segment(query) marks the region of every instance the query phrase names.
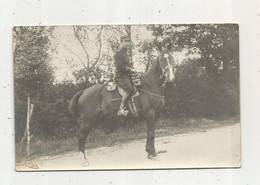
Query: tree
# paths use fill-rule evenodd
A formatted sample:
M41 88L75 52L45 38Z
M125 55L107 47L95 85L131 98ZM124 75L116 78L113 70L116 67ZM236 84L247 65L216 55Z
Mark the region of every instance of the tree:
M73 26L73 33L75 37L79 43L85 55L84 59L78 55L70 48L67 49L78 58L79 62L82 64L83 68L78 71L74 71L74 75L77 79L81 79L88 83L98 83L101 79L109 77L111 72L113 71L113 57L114 53L118 50L120 46L119 41L120 36L125 35L131 36L131 25L119 26L108 26L110 25L105 26ZM130 55L133 53L130 50Z
M96 57L94 59L90 59L90 58L87 46L83 43L88 43L89 37L89 32L94 33L97 29L94 27L77 26L73 26L74 35L75 37L79 42L85 54L86 58L86 62L78 56L76 55L79 59L84 67L85 82L86 81L87 83L91 75L91 71L95 68L101 57L102 41L102 36L103 26L100 26L98 29L97 37L96 36L97 43L94 44L98 47L98 52ZM74 52L70 50L73 54L75 54Z
M53 76L52 69L49 62L50 60L49 50L50 50L49 36L53 29L46 27L15 27L13 31L14 31L14 67L15 105L16 131L16 139L20 138L22 133L21 129L23 129L26 122L26 110L27 96L30 96L32 101L37 104L44 96L44 92L49 88L53 81Z
M173 51L178 52L178 51L187 50L186 60L181 63L176 69L176 74L175 87L171 86L172 94L176 98L171 98L172 101L168 101L170 105L168 107L173 112L182 110L182 112L189 115L197 112L197 115L206 116L214 116L228 114L239 114L239 49L238 26L229 24L214 25L204 24L196 24L192 25L152 25L148 28L153 31L153 35L157 38L154 42L159 42L164 45L170 43L173 47Z

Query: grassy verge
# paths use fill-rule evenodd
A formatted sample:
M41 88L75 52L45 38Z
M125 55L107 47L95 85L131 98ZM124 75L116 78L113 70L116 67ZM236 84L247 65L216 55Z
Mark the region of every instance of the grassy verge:
M238 118L233 118L222 121L212 120L207 119L203 118L204 119L161 119L157 122L156 127L156 137L168 136L180 134L193 132L204 131L208 129L231 125L240 122ZM95 148L103 146L111 146L117 143L125 143L133 140L146 139L146 134L147 128L144 122L140 122L139 124L135 124L132 128L119 128L115 131L111 133L107 134L100 128L93 129L89 135L86 142L86 149ZM51 155L55 155L65 153L71 151L78 151L78 142L76 137L71 138L63 139L60 140L56 139L52 139L45 141L37 140L31 143L32 158L38 156ZM22 159L26 156L17 156L17 162ZM15 148L18 149L18 147Z

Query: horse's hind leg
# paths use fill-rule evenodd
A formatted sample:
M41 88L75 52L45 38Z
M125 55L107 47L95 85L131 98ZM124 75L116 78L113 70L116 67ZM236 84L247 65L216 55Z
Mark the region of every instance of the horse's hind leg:
M86 159L85 154L85 142L88 135L92 128L92 126L91 122L83 121L83 122L80 129L78 133L79 145L79 151L83 153L84 154L84 158Z

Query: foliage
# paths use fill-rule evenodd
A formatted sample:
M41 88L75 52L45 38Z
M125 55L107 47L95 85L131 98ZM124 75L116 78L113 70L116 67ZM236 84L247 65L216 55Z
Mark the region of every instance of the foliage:
M157 39L162 45L166 45L170 43L173 47L173 51L179 51L184 48L188 50L187 55L187 59L178 66L176 66L176 77L174 85L169 85L167 94L169 100L166 109L171 115L178 116L209 116L213 117L233 115L239 113L239 50L238 25L228 25L224 24L220 25L197 25L153 25L149 27Z
M31 93L32 96L36 96L36 94L47 86L51 85L53 80L52 69L49 62L50 60L50 56L48 52L50 45L47 33L50 31L43 27L14 27L14 66L15 86L21 86L24 93Z
M19 138L23 133L24 126L26 122L27 96L31 97L33 103L39 102L42 97L45 96L46 89L48 89L52 84L53 80L52 69L49 62L51 58L47 50L51 49L48 37L52 30L44 27L15 27L13 31L14 31L14 84L15 90L14 94L15 98L15 110L16 130L16 134ZM35 107L37 108L37 104Z

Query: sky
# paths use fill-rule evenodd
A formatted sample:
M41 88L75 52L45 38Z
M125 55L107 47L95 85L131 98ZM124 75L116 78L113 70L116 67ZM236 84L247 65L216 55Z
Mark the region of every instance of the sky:
M56 49L50 53L52 58L51 63L54 69L54 75L57 82L61 82L65 80L70 80L74 81L75 79L72 73L75 70L79 70L84 68L81 61L87 61L86 55L84 51L79 42L74 35L73 26L56 26L53 32L53 36L51 39L52 46ZM148 41L154 38L151 31L147 30L147 28L143 25L133 25L131 28L131 34L133 45L136 46L140 42L146 40ZM119 39L121 34L116 33L114 30L110 29L102 32L102 51L111 57L115 54L111 51L110 46L106 40L109 39ZM84 43L85 47L86 47L89 54L90 59L94 59L98 53L98 47L94 44L97 42L96 37L97 32L93 31L88 31L89 37ZM142 71L146 68L142 61L145 56L145 54L138 52L138 48L134 46L133 54L134 68L138 71ZM172 53L177 64L184 60L186 51Z

